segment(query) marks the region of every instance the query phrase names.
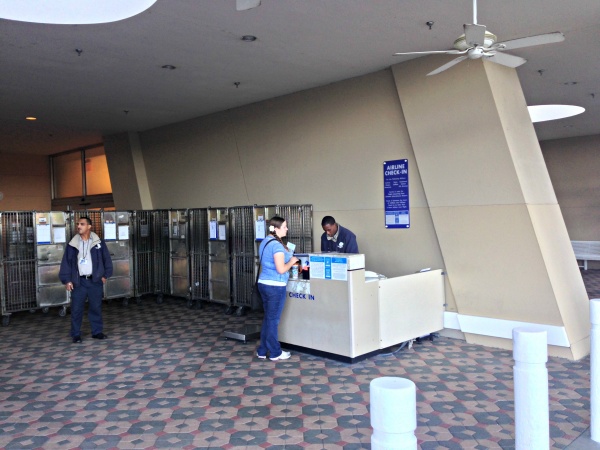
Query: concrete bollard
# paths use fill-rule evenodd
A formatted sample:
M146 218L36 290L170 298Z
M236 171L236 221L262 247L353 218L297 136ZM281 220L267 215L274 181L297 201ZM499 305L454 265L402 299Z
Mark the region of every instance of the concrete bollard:
M590 310L591 330L590 337L591 341L590 358L590 400L591 422L590 427L591 435L591 439L596 442L600 442L600 350L600 299L592 299L590 302Z
M398 377L379 377L370 382L370 402L371 406L370 413L373 432L371 440L371 449L376 450L417 450L417 439L414 433L417 425L416 414L416 385L410 380Z
M547 339L547 331L533 328L521 327L513 329L513 356L515 361L514 372L515 441L516 450L549 449L549 406L548 373L546 363L548 358Z

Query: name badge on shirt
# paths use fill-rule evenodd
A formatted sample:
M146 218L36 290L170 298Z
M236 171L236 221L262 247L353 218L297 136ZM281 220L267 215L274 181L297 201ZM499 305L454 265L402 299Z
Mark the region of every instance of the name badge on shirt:
M80 261L80 264L83 265L87 264L87 260L86 258L82 258Z

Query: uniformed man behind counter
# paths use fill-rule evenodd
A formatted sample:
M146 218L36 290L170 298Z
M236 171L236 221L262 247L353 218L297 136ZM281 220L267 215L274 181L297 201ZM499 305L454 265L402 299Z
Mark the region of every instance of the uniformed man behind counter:
M332 216L325 216L322 220L321 224L324 231L321 237L321 252L347 253L359 253L358 246L355 234L350 230L339 225Z

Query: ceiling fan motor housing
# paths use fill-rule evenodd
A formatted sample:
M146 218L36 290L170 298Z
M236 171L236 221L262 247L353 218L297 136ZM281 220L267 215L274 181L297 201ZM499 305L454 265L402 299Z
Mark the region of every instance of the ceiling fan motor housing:
M453 45L455 49L462 51L470 48L466 42L465 35L463 33L460 37L455 40ZM485 48L489 48L497 41L497 36L490 32L486 30L483 45L481 45Z

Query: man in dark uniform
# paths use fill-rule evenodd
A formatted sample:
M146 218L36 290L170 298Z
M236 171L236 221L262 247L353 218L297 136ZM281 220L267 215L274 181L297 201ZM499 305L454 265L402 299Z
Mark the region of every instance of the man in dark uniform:
M321 251L324 252L347 253L359 253L356 237L354 233L338 224L332 216L325 216L322 220L321 224L324 231L321 237Z
M71 336L74 343L81 343L81 328L86 298L89 303L88 317L91 327L92 337L96 339L106 339L107 337L103 332L103 324L101 311L103 296L103 286L107 279L112 275L113 269L111 258L105 243L95 233L91 232L92 223L90 217L82 217L78 220L77 227L78 234L74 236L67 246L60 266L59 277L61 281L71 293Z

